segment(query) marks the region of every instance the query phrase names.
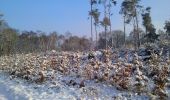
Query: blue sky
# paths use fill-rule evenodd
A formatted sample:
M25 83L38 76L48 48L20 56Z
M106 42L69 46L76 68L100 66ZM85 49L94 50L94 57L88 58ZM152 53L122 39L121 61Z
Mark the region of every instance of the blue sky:
M8 23L11 27L21 30L34 30L32 31L40 30L45 32L49 32L56 31L61 34L63 34L68 31L69 31L75 35L84 36L90 36L90 20L88 20L88 12L90 7L89 4L89 0L0 0L0 13L4 13L4 18ZM148 6L152 6L151 13L153 22L156 28L162 29L165 21L166 20L170 19L170 10L169 3L170 5L170 0L142 0L142 5ZM123 0L117 0L118 2L117 6L113 7L113 11L112 22L113 23L112 28L113 30L118 29L123 29L123 24L121 15L119 15L120 5L122 1ZM128 26L128 31L130 31L130 26Z

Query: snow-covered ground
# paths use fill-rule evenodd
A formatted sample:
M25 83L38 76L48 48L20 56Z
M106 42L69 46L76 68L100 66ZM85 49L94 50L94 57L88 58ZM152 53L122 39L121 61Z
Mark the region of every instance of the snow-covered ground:
M19 78L10 79L9 75L3 72L0 72L0 100L85 100L89 99L94 100L112 100L117 98L119 100L127 100L129 97L129 99L140 100L145 100L149 99L145 96L142 96L136 95L133 93L128 92L124 91L120 91L118 90L113 86L102 83L97 83L94 81L90 80L86 80L85 83L85 87L80 88L79 85L80 81L82 80L81 78L77 78L70 76L69 77L63 76L58 74L54 80L52 81L48 81L42 84L30 83L24 80L22 80ZM69 85L70 80L72 80L74 79L77 84L73 86L74 85Z
M142 60L136 53L127 53L123 54L124 57L117 55L117 52L110 54L102 55L102 52L94 52L95 59L92 55L89 60L87 53L77 53L65 52L58 54L58 52L51 52L43 54L20 54L8 56L4 56L0 57L0 100L146 100L158 98L159 96L168 98L169 100L170 88L163 83L170 83L169 73L170 67L170 60L166 61L160 57L154 56L152 61L149 65ZM154 91L155 88L158 91Z

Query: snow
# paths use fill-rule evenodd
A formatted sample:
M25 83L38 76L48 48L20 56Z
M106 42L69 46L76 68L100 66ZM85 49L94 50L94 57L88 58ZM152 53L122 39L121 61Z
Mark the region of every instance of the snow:
M12 57L0 57L0 63L1 68L0 73L0 100L92 100L114 100L112 99L119 100L150 100L149 93L145 92L139 95L133 86L140 83L143 87L146 83L149 91L154 88L154 84L153 79L149 78L146 73L151 70L139 60L138 61L139 56L137 54L135 60L134 59L131 53L128 55L128 59L121 57L117 58L114 63L112 61L108 61L105 63L99 60L100 57L97 57L97 59L87 59L88 54L82 56L82 53L76 54L73 53L69 55L76 58L67 60L65 55L69 52L64 52L57 56L57 52L52 51L47 53L46 55L42 54L37 54L17 55L15 59ZM56 67L63 69L68 68L69 72L64 73L56 69L52 66L56 59L58 62L65 61L65 63L60 64L56 63ZM124 81L131 81L128 83L132 86L131 90L118 88L123 84L119 83L128 84ZM108 76L105 81L100 81L101 76L103 78L108 72ZM44 75L45 79L41 82L37 82L36 80L41 79L41 75ZM95 57L97 56L102 56L101 52L97 51L98 52L94 52ZM87 78L87 72L90 71L91 76ZM133 74L129 74L131 69L135 69L134 70ZM94 78L95 74L98 74L98 79ZM85 59L76 59L77 56L81 58L87 58ZM28 76L30 79L25 78L22 75ZM169 94L170 94L170 89L166 89ZM133 61L137 62L134 64L129 62ZM80 61L79 65L75 63ZM136 83L136 79L138 79L138 83ZM146 72L143 70L141 69L146 69ZM93 66L93 62L95 65Z
M142 100L144 99L148 99L147 97L143 96L139 96L129 92L123 91L125 92L117 90L114 86L105 84L106 83L96 83L95 81L91 80L86 80L85 83L85 87L79 88L78 84L77 86L66 85L71 79L76 81L78 83L83 79L70 76L63 76L58 74L55 80L52 82L49 81L42 84L31 83L27 81L23 80L19 78L10 79L8 74L3 72L0 72L0 99L3 100L78 100L76 99L84 100L91 99L102 100L104 99L111 100L114 98L122 98L119 100L127 100L127 98Z

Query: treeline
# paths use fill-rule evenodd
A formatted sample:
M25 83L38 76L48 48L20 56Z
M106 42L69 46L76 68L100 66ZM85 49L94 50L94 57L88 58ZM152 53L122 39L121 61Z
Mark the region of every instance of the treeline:
M99 38L97 42L97 45L93 45L94 43L95 42L91 42L91 40L85 37L72 36L72 35L69 36L68 34L64 35L56 33L58 32L53 32L48 34L40 31L35 32L33 31L28 31L18 32L17 30L9 28L8 28L1 31L0 32L0 55L9 54L21 53L40 52L44 52L49 50L66 51L85 51L90 50L90 48L92 45L94 49L105 49L106 44L105 43L106 39L105 38L105 32L103 32L99 33ZM124 47L124 35L123 31L119 30L114 30L116 31L112 31L112 34L107 34L108 47L113 48L120 48ZM169 41L168 34L167 34L163 31L160 30L159 32L158 30L159 38L158 38L161 42L165 43ZM133 37L133 32L131 32L129 36L126 36L126 47L130 48L133 47L134 38ZM146 43L147 43L145 36L145 32L141 30L140 33L141 37L140 39L141 43L139 44L143 45Z
M20 32L14 29L10 28L6 28L0 31L0 55L7 54L23 53L38 52L44 52L49 50L66 51L87 51L91 49L91 45L93 49L105 49L106 43L105 45L106 38L108 42L108 47L113 48L120 48L124 47L124 32L120 30L118 30L112 31L112 34L109 33L108 32L105 40L105 32L103 32L99 33L99 38L97 42L97 45L88 38L84 37L72 36L72 33L67 32L65 35L59 34L56 32L47 33L39 31L24 31ZM162 44L168 42L170 38L167 37L170 36L163 31L160 30L158 31L159 37L158 39L162 41L161 42ZM126 47L129 48L133 47L134 41L135 41L133 37L133 30L128 37L127 35L126 38ZM146 43L147 43L147 38L145 38L145 33L144 31L140 29L140 44L143 45Z
M123 28L124 44L125 46L129 39L126 38L127 32L126 33L127 27L127 25L130 25L132 28L132 32L130 33L133 38L133 43L135 50L139 49L142 44L140 44L144 41L148 42L149 43L155 43L158 39L159 41L159 36L156 32L156 29L153 23L151 15L151 7L147 6L141 4L142 0L123 0L121 3L119 14L122 15L123 23L124 23ZM112 20L115 20L114 16L113 18L115 6L117 6L118 0L90 0L89 5L90 3L91 8L90 9L89 14L91 21L91 39L94 39L95 36L96 44L98 40L98 31L100 27L102 27L105 35L103 35L103 40L105 37L105 42L104 44L106 49L110 46L109 41L110 43L110 39L108 39L108 35L109 33L112 38L111 40L112 42L112 48L113 46L115 41L113 35L111 35L112 33L112 23L113 25ZM169 35L169 21L166 21L165 23L165 27L164 27L166 32L163 32ZM141 34L141 22L145 32L144 30L144 34ZM94 35L93 30L95 30L95 35Z
M35 32L33 31L27 31L19 32L16 30L11 28L7 28L0 31L0 55L20 53L25 53L38 52L42 52L50 50L57 50L62 51L60 50L69 51L74 51L78 50L80 51L84 50L88 50L90 45L90 41L86 37L70 36L68 37L61 34L60 36L56 31L48 34L40 31Z
M46 33L41 31L24 31L20 32L16 30L9 27L8 26L7 28L0 30L0 55L12 54L21 53L43 52L50 50L65 51L86 51L91 49L91 45L93 49L104 49L105 47L105 43L104 32L100 33L99 35L99 39L97 42L98 45L95 45L89 38L85 37L83 37L73 36L72 33L68 32L65 35L57 33L57 32ZM119 48L123 46L123 32L120 30L115 30L117 31L113 31L112 34L114 38L114 45L113 45L115 48ZM112 39L109 33L108 36L109 42L108 42L110 47L112 47Z

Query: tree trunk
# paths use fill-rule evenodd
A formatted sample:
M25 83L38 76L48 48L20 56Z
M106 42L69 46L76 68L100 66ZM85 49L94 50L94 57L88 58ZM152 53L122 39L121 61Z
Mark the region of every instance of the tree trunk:
M93 38L93 21L92 16L90 17L91 21L91 48L92 50ZM91 0L90 4L91 2L90 6L91 4L91 13L92 11L92 0Z
M107 51L107 26L105 24L105 48Z
M137 25L139 25L137 13L136 9L135 8L136 18L135 16L136 23L136 27L137 39L137 48L138 50L140 46L140 42L139 31L139 26Z
M125 18L126 16L124 14L124 47L126 47L126 25Z
M134 21L136 21L133 17L133 23L134 31L133 32L134 42L135 52L137 49L137 37L136 26L136 22Z
M145 32L146 32L145 36L146 36L148 31L147 32L147 27L145 27ZM148 38L146 38L146 42L148 45Z
M96 49L98 49L98 43L97 40L98 42L98 37L97 26L95 24L95 28L96 38Z
M111 16L109 12L109 14L110 26L110 34L112 37L112 49L113 47L113 40L112 31L111 33L112 29L111 20Z
M116 48L118 49L119 48L118 43L118 34L116 34Z
M111 42L112 40L111 46L113 49L113 39L112 32L111 31L112 31L111 18L111 6L109 6L109 16L110 26L110 34L112 38ZM111 5L111 1L109 0L109 5Z
M105 43L106 47L105 48L107 51L107 46L108 48L107 43L107 26L105 22L104 21L105 34ZM107 7L106 2L105 0L104 9L104 17L106 18L107 17L107 13L106 9Z

